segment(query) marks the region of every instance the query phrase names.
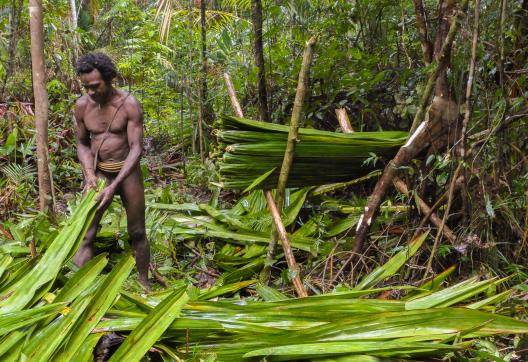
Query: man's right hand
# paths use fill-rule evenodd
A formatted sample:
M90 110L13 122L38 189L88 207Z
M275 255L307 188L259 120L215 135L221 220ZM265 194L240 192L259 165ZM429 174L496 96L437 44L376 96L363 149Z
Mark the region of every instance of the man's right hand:
M83 193L86 192L91 189L96 189L97 187L97 183L98 179L97 176L93 175L90 175L86 176L85 180L85 184L83 189Z

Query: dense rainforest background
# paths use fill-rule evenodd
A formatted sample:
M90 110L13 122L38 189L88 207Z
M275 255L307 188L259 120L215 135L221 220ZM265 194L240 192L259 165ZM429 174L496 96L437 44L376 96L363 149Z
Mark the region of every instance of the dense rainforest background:
M528 0L275 1L267 0L0 0L0 314L0 356L27 356L41 360L182 360L210 361L271 360L364 361L407 360L526 361L528 250L528 63ZM94 213L94 191L81 196L82 173L77 158L73 105L83 93L74 65L79 56L93 51L108 53L120 71L114 86L132 93L143 106L145 140L141 168L145 180L147 232L152 252L150 272L155 292L143 294L129 252L125 212L117 198L106 213L97 238L98 257L81 270L69 261Z

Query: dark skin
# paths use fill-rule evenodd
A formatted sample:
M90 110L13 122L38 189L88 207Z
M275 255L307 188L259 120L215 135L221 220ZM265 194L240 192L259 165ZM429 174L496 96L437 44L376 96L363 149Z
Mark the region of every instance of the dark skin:
M78 99L75 109L75 117L77 125L77 153L85 179L85 190L96 187L98 178L106 179L106 186L97 197L98 206L94 219L83 240L79 250L73 260L78 266L82 266L94 256L93 246L99 224L104 212L111 203L114 195L119 195L125 208L127 216L128 233L135 256L140 282L145 289L149 290L148 271L150 259L150 249L145 230L145 204L143 180L139 165L142 152L143 136L143 120L141 106L134 97L113 87L110 81L105 82L96 68L92 72L80 75L81 82L87 94ZM106 162L115 162L124 161L124 165L119 172L109 173L94 168L94 160L97 149L99 161ZM105 132L113 117L114 119L107 133Z

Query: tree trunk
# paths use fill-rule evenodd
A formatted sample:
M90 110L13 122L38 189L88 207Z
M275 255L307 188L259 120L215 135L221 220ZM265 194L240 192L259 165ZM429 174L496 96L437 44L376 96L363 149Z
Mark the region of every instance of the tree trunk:
M255 63L258 68L258 89L259 111L259 117L261 121L269 122L269 116L267 100L267 96L265 76L265 66L263 49L262 30L262 5L261 0L251 0L252 8L252 18L254 33L253 47L255 59Z
M4 99L4 94L7 81L12 74L15 62L16 50L18 42L19 32L19 28L23 4L23 0L12 0L11 9L10 39L9 40L8 57L5 75L3 80L2 89L0 93L0 99Z
M201 52L201 76L199 90L199 106L198 129L199 139L200 157L203 162L204 160L205 144L203 128L204 128L204 124L208 124L209 117L207 108L207 66L206 23L206 0L202 0L200 3L200 13L201 35L201 43L202 47Z
M426 65L430 64L432 60L432 46L429 39L428 32L427 22L425 9L424 7L423 0L413 0L415 10L416 18L416 24L419 32L422 50L424 61Z
M79 55L79 40L77 32L78 23L77 14L76 0L70 0L70 12L71 24L71 28L73 35L73 48L74 58L77 59Z
M42 4L41 0L29 0L29 8L31 39L31 51L32 67L33 85L35 104L35 109L37 153L37 162L39 193L39 206L41 211L53 212L52 184L49 166L48 149L48 99L46 87L43 41L43 23Z
M197 151L196 139L197 129L195 119L193 118L192 99L191 90L190 85L192 80L193 60L193 56L192 52L193 48L193 23L192 18L193 0L189 0L188 15L188 23L189 45L189 61L188 66L189 78L186 84L186 93L188 105L188 116L191 122L192 128L192 132L191 136L192 140L192 152L195 156Z

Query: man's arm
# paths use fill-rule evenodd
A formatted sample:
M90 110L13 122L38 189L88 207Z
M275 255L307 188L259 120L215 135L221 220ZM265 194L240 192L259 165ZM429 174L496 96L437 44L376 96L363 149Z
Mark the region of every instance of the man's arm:
M76 104L74 115L76 122L76 132L77 154L85 179L86 186L87 188L96 186L97 180L93 164L94 162L94 157L91 151L90 138L89 132L85 126L83 116L86 104L84 99L80 98Z
M143 143L143 115L141 107L138 101L132 97L126 100L124 107L126 111L128 120L127 125L127 136L129 148L129 152L120 171L111 184L107 186L99 196L99 208L104 209L111 202L112 198L121 182L128 177L138 164L141 158Z

